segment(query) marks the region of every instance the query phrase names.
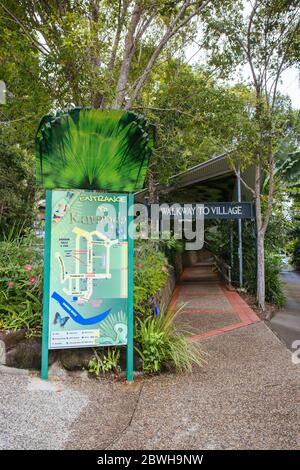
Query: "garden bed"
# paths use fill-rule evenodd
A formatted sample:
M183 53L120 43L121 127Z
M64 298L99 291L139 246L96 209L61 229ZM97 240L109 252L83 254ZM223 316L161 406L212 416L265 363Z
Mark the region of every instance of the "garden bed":
M5 360L1 362L9 367L25 369L40 369L41 363L41 336L32 336L32 332L24 328L18 331L12 331L0 330L0 341L4 342L5 350ZM93 348L73 348L75 349L57 350L49 350L49 366L59 359L64 368L68 370L78 370L87 369L94 354ZM170 302L176 282L174 268L170 267L168 271L168 275L166 283L159 291L156 295L154 300L159 309L167 306ZM119 365L122 370L126 370L126 347L120 347L120 354ZM142 370L141 360L137 352L135 352L134 359L135 370ZM104 350L107 348L99 348Z

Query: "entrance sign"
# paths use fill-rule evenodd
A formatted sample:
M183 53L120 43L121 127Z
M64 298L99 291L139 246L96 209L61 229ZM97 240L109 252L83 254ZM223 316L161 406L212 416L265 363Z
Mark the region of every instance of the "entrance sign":
M127 378L132 381L133 375L133 241L129 234L128 228L133 219L133 196L129 194L101 193L82 190L46 190L46 221L43 322L42 361L42 378L48 378L48 349L58 349L107 346L116 345L127 345Z
M38 185L46 190L46 205L44 283L41 378L48 379L48 349L98 346L127 345L127 381L133 381L133 327L133 267L134 245L132 236L128 236L128 228L134 221L133 207L134 201L133 192L142 189L154 143L154 129L141 114L120 110L106 110L83 108L72 108L44 116L39 125L36 135L36 177ZM94 190L110 192L104 194Z
M219 203L186 203L160 204L160 214L162 218L167 217L175 218L176 217L182 217L195 219L198 217L204 217L204 219L250 219L255 218L255 211L254 204L250 202L223 202Z

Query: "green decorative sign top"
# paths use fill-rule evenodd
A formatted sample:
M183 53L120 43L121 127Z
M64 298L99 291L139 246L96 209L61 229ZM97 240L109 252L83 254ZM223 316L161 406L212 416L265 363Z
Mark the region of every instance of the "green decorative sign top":
M147 123L144 116L120 110L108 110L76 108L66 111L58 112L54 115L45 115L41 121L36 135L37 169L37 183L46 189L86 189L127 192L133 192L143 188L146 173L154 142L154 128Z

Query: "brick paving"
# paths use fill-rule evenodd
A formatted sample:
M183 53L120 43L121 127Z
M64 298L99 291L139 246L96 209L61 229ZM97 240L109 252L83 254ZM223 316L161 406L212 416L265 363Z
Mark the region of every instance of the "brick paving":
M178 327L192 333L194 339L202 339L221 334L260 321L256 314L240 296L237 292L228 289L214 270L211 262L206 261L195 263L193 266L185 268L173 295L170 306L171 309L181 309L176 321Z

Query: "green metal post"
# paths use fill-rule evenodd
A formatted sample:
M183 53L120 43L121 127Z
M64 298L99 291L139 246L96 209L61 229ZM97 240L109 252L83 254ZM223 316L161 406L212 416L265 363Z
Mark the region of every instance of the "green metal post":
M50 290L50 264L51 242L51 230L52 208L52 191L47 189L46 194L46 203L45 226L44 256L44 276L43 299L43 319L42 342L42 353L41 374L41 378L47 380L48 378L48 349L49 327L49 312Z
M134 202L134 194L128 194L128 210L127 227L128 251L128 322L127 345L127 362L126 366L127 378L128 382L133 381L134 353L134 329L133 292L134 249L133 230L130 233L129 228L133 222L134 218L133 210Z

